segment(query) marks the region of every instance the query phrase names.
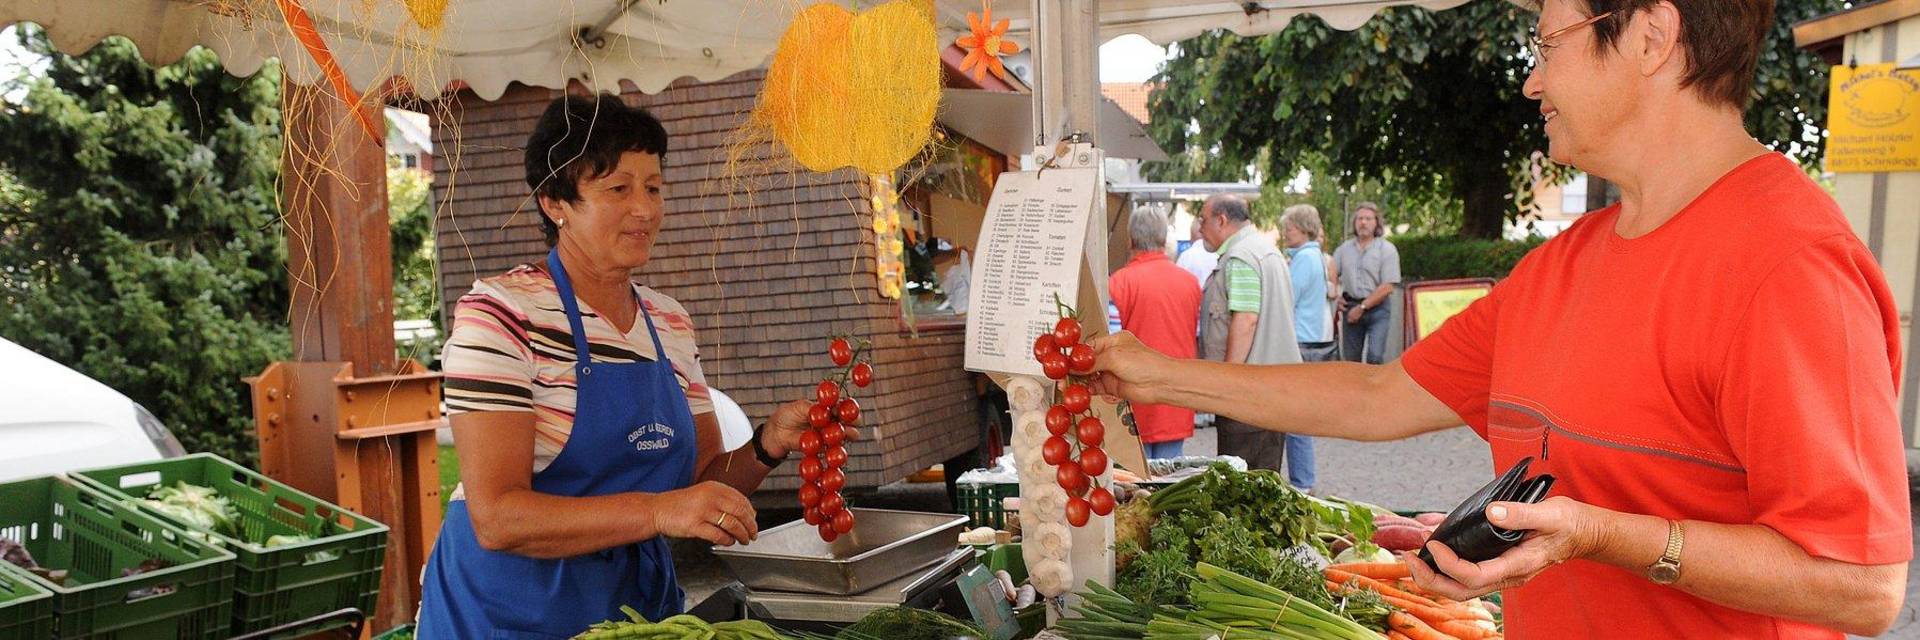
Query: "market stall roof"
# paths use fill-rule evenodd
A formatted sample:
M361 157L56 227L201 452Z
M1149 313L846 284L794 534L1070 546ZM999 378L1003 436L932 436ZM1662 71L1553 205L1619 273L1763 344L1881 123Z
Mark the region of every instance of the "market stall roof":
M796 0L564 0L553 3L512 0L278 0L281 5L304 6L351 84L362 92L398 75L422 97L434 97L458 81L485 99L498 98L511 82L559 88L574 79L605 88L628 80L643 91L657 92L681 76L713 81L764 64L793 13L810 2ZM292 80L313 85L322 72L290 31L274 1L264 0L0 0L0 25L29 20L46 28L62 51L80 52L109 34L130 37L151 63L170 63L198 44L214 49L231 72L246 76L270 58L282 59ZM1219 28L1250 36L1278 31L1296 16L1312 13L1341 29L1354 29L1385 6L1412 5L1437 10L1461 5L1468 0L1270 0L1250 2L1191 0L1104 0L1100 5L1100 41L1132 32L1162 44ZM980 9L980 0L933 0L944 40L966 30L966 12ZM996 2L995 16L1012 19L1012 34L1023 43L1032 21L1028 1Z
M1003 154L1017 156L1032 150L1036 143L1029 114L1033 95L1028 93L962 89L944 89L937 120L963 135ZM1099 114L1097 145L1110 157L1157 161L1167 159L1166 154L1156 145L1141 124L1112 101L1103 98Z

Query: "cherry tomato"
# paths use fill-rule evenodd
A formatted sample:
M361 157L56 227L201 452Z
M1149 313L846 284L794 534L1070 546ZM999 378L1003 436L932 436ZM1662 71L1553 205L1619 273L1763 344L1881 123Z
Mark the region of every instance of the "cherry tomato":
M1062 392L1062 405L1071 413L1078 414L1087 411L1091 402L1091 391L1083 384L1070 384Z
M848 459L848 455L844 447L835 446L827 449L824 456L826 465L829 469L840 469L844 467ZM1105 460L1103 455L1102 459L1103 465Z
M819 524L820 537L824 541L830 543L834 542L838 538L839 534L833 527L831 522L824 521Z
M799 438L799 447L805 457L812 457L818 455L822 445L822 441L820 433L815 430L808 430L803 432Z
M803 506L810 507L818 506L822 497L822 492L817 484L813 483L803 483L798 492L799 499Z
M803 517L806 522L811 525L819 525L826 521L824 513L816 506L810 506L805 509Z
M1115 507L1115 499L1109 490L1104 487L1098 487L1093 489L1087 500L1094 514L1103 517L1111 514Z
M818 404L832 406L837 402L841 395L841 390L839 385L830 380L823 380L816 386L816 399Z
M853 353L850 343L844 338L835 338L830 345L828 353L834 364L838 366L846 366L853 360Z
M1097 418L1090 416L1081 419L1075 428L1078 442L1084 446L1097 447L1102 446L1104 438L1104 424Z
M1051 334L1057 344L1063 347L1080 343L1081 329L1079 322L1072 318L1061 318L1056 323Z
M1057 482L1070 494L1076 494L1083 493L1089 482L1080 465L1071 461L1067 463L1059 465L1057 472Z
M814 457L805 457L800 461L798 469L801 476L806 482L814 482L820 480L823 467L820 460Z
M1082 449L1078 461L1082 471L1089 477L1098 477L1106 471L1109 463L1108 457L1101 448L1088 446Z
M833 529L837 532L843 534L850 532L854 527L855 522L853 515L850 511L841 511L834 516L832 520Z
M1069 355L1069 367L1071 372L1081 374L1091 373L1095 364L1095 357L1091 346L1082 344L1075 347Z
M870 364L863 362L854 366L850 374L850 380L856 387L865 388L871 384L873 372Z
M844 398L839 401L836 411L838 420L841 424L848 426L854 426L858 424L861 415L860 408L857 402L851 398Z
M1088 500L1080 497L1071 497L1066 504L1065 511L1069 524L1075 527L1082 527L1088 523L1090 514L1090 505Z
M810 425L816 429L824 428L833 423L833 405L829 403L827 404L815 404L809 410L808 418Z
M842 469L835 468L826 470L822 472L819 479L819 483L824 493L838 493L845 485L845 475Z
M837 424L832 424L819 430L821 447L823 450L829 448L839 446L844 442L844 428Z
M1043 459L1049 465L1060 465L1068 461L1071 455L1071 445L1064 437L1057 435L1048 438L1043 445L1042 449Z
M1033 352L1036 360L1044 361L1048 357L1059 353L1059 348L1051 333L1040 335L1035 341Z
M822 498L820 504L820 509L822 513L831 517L843 512L845 509L844 497L838 492L828 492Z
M1057 380L1065 380L1069 370L1069 364L1065 356L1058 354L1054 354L1040 360L1044 375L1050 379Z
M1055 436L1064 435L1072 425L1072 413L1062 406L1054 405L1048 410L1045 420L1048 431Z

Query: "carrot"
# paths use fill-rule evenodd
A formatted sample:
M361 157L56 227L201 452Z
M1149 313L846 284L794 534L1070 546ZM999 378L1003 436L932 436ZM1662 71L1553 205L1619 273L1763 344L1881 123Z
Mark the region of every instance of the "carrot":
M1390 604L1404 610L1428 623L1437 626L1444 622L1458 620L1472 620L1463 613L1441 607L1424 604L1395 597L1382 595L1382 598Z
M1329 569L1344 571L1358 575L1384 581L1391 581L1409 577L1411 570L1403 563L1395 562L1385 563L1346 563L1329 565Z
M1339 583L1355 583L1386 596L1393 596L1416 602L1437 606L1431 599L1409 593L1378 580L1329 567L1323 573L1325 577Z
M1424 622L1413 616L1403 612L1397 611L1389 614L1388 621L1388 627L1405 635L1411 640L1457 640L1452 636L1431 627Z
M1491 630L1476 625L1468 621L1451 620L1432 625L1438 630L1458 638L1469 640L1474 640L1498 638L1499 634Z
M1387 636L1390 640L1411 640L1408 636L1396 630L1390 630Z

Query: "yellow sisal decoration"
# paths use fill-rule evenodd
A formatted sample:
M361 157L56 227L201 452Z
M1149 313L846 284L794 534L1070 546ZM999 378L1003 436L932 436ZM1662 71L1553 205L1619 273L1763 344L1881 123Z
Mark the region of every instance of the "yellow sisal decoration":
M439 28L444 19L448 0L401 0L407 8L414 22L423 29L431 31Z
M805 8L793 20L773 55L751 125L767 129L803 167L820 173L851 166L867 174L886 174L910 161L928 141L941 91L938 37L930 17L914 0L895 0L855 15L836 4L822 2Z

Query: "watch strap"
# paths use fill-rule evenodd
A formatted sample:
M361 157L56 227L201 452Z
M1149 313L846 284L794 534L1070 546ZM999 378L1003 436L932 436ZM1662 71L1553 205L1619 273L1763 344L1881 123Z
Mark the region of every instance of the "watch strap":
M763 422L754 431L750 440L750 445L756 458L762 465L771 469L779 466L784 462L783 458L772 457L762 444L762 437L766 426Z

